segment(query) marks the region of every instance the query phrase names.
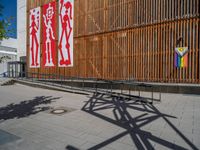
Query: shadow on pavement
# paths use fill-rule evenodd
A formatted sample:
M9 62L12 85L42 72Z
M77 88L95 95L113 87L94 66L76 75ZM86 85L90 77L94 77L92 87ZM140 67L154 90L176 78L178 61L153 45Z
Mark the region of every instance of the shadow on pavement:
M51 96L41 96L39 97L35 97L34 99L30 100L23 101L17 104L12 103L4 107L0 107L0 120L7 120L17 118L17 119L27 117L31 115L37 114L37 113L48 110L51 107L47 106L44 106L51 103L55 100L59 99L59 97L55 98L54 98Z
M193 150L199 149L173 125L168 118L176 118L176 117L161 113L155 106L148 103L141 102L137 99L128 99L120 97L114 96L109 96L102 94L94 94L87 103L83 106L82 110L90 114L109 122L122 128L127 130L90 148L88 150L93 150L100 149L127 135L130 135L133 142L137 148L139 150L151 149L155 149L154 145L150 141L158 144L170 149L174 149L185 150L185 148L180 145L174 144L174 143L161 138L154 135L150 132L146 131L141 128L150 123L158 119L163 119L172 130L176 132L178 136L184 140L184 142L188 144ZM106 110L107 111L112 111L114 117L110 117L107 115L105 115L101 112ZM142 114L134 117L129 113L134 110Z
M70 145L69 145L66 147L66 150L80 150L75 147Z

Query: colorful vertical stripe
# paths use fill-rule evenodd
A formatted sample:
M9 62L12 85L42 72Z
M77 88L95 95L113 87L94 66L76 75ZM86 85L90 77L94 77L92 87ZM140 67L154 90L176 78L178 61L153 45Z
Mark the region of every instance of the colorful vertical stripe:
M188 54L189 53L185 54L184 59L184 67L188 67Z
M183 56L181 56L176 53L175 54L175 67L179 68L183 68L188 66L188 54L186 54Z

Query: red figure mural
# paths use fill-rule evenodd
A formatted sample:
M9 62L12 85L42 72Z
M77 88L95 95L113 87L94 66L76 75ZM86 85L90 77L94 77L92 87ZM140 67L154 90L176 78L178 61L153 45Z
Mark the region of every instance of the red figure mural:
M31 50L30 55L30 67L35 68L40 67L40 55L39 57L40 51L40 44L39 46L40 36L39 38L40 34L40 8L35 8L30 11L30 24L29 28L30 32L30 52Z
M73 61L73 26L72 28L73 22L73 5L72 7L73 1L71 0L72 1L66 0L60 0L59 14L60 22L59 40L59 46L58 44L59 52L59 66L71 66L73 65L72 61Z
M46 67L54 67L56 63L56 50L55 52L56 45L55 41L56 25L55 20L56 22L55 10L56 6L56 2L52 2L45 5L43 5L43 18L42 22L43 32L43 42L44 40L43 49L43 66Z

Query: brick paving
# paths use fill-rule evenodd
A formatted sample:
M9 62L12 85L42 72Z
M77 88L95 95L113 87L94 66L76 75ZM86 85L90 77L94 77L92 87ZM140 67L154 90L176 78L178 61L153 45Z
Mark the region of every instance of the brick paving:
M171 149L196 149L200 149L200 96L196 95L172 94L162 94L162 102L156 102L152 105L144 103L140 103L137 98L130 100L101 94L95 95L81 95L69 93L29 87L17 84L10 86L4 86L0 87L0 150L84 150L88 149L93 150L97 149L110 150L129 150L156 149L160 150ZM50 111L54 108L72 108L73 111L60 115L51 114ZM142 92L144 95L149 93Z

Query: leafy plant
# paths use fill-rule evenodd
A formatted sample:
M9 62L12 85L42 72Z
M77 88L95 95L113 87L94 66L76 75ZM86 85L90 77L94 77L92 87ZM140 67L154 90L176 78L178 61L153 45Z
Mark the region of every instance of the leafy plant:
M10 28L11 24L11 22L15 19L12 17L11 17L4 19L0 19L0 41L2 41L4 39L8 39L10 34L12 34L14 31L14 29ZM0 3L0 17L4 16L3 15L3 8L4 8Z
M1 42L3 39L7 39L9 38L9 34L13 32L12 28L11 30L10 28L11 22L13 19L13 17L9 17L11 18L4 19L0 19L0 40ZM0 57L0 64L10 59L12 59L8 56L4 56ZM0 3L0 18L3 16L3 8L4 8Z
M11 57L7 56L3 56L1 57L0 58L0 64L6 61L11 59Z

